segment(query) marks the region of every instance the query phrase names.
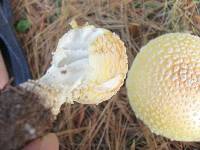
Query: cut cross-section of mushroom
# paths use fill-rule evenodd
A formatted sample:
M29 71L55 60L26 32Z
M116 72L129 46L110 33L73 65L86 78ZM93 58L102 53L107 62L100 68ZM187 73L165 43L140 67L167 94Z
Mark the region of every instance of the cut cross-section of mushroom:
M124 44L117 35L113 33L108 30L102 28L98 28L89 25L73 29L68 32L59 40L58 45L56 50L53 54L53 59L50 67L47 71L46 74L36 81L30 81L21 85L29 89L34 90L39 94L41 93L42 96L49 97L49 101L45 102L47 106L51 106L56 115L64 102L73 103L74 101L85 104L97 104L109 99L117 92L122 85L126 76L128 68L127 58L126 51Z
M200 141L200 37L185 33L170 33L159 37L151 41L145 46L144 46L136 57L129 72L127 82L127 86L130 103L137 117L138 117L155 133L169 138L173 140L184 141Z

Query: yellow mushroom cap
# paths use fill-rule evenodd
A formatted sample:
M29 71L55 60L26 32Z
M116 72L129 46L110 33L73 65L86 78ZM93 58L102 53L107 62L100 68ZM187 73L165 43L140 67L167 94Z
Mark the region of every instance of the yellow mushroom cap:
M141 119L154 133L164 136L172 140L183 141L200 141L200 38L191 34L183 33L169 33L150 41L147 45L143 47L136 57L128 74L127 85L129 101L137 117Z
M69 103L73 103L75 101L85 104L97 104L110 98L116 93L124 82L128 68L127 58L126 51L124 44L117 35L108 30L101 28L97 28L93 26L86 26L73 29L69 31L59 40L57 48L53 55L53 58L51 66L47 71L47 72L39 81L44 84L56 90L60 93L62 93L60 96L60 101L64 100Z

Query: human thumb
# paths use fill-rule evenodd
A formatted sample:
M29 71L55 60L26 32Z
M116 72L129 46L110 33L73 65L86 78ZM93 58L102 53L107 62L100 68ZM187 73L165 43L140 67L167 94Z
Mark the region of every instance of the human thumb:
M40 139L38 139L34 141L24 148L24 150L59 150L59 143L58 139L56 135L52 133L50 133Z

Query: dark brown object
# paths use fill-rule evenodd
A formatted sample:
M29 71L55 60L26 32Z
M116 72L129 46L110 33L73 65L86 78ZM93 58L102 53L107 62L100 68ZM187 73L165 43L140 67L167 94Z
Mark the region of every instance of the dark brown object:
M49 109L44 108L44 107L41 103L42 99L38 96L37 95L26 90L21 88L16 88L10 87L12 88L8 88L5 92L0 93L0 149L5 150L15 150L22 149L24 145L25 145L32 140L43 135L49 131L49 129L51 129L53 121L54 121L54 117Z

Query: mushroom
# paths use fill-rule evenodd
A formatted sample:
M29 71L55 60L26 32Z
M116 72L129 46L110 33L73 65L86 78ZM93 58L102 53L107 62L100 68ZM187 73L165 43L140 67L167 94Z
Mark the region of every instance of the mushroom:
M126 83L128 92L129 102L137 117L141 119L150 129L154 133L164 136L172 140L183 141L200 141L200 37L185 33L169 33L150 41L147 45L143 47L136 57L128 74L128 78Z
M117 92L124 81L128 68L126 50L124 44L117 35L105 29L88 25L79 27L75 23L71 25L76 26L76 27L65 34L59 41L55 53L54 51L51 65L45 74L40 78L36 80L30 80L16 87L9 87L0 93L0 147L2 147L6 150L17 149L22 149L23 146L33 139L43 136L50 130L60 111L60 106L66 102L73 104L75 101L84 104L98 104L112 97Z
M58 45L56 50L53 54L53 59L50 67L47 71L46 74L39 79L34 81L32 80L22 84L21 86L31 91L33 91L48 100L44 102L44 106L51 108L53 112L56 116L59 112L61 105L66 102L68 103L72 103L75 101L84 104L98 104L112 97L119 89L123 83L126 76L128 70L126 50L124 44L116 34L102 28L97 28L91 25L87 25L80 27L76 27L68 32L59 40Z

